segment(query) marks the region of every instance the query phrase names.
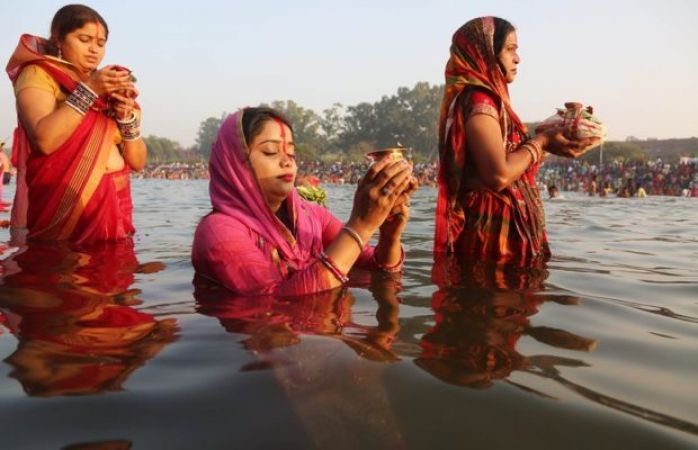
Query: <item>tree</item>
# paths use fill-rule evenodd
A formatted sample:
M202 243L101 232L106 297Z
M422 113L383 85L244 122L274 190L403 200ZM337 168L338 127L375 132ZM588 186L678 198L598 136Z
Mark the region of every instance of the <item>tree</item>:
M344 131L343 105L340 103L334 103L331 108L324 109L322 117L319 120L319 124L324 136L328 150L335 151L339 151L339 141L341 133Z
M201 122L197 135L195 148L196 152L201 154L203 157L208 158L211 152L212 146L215 141L217 134L223 119L228 114L223 113L220 118L210 117Z
M167 138L150 135L143 139L148 151L148 159L152 162L168 162L181 161L183 158L183 150L180 144L177 142Z
M373 105L365 101L354 106L347 107L347 112L344 118L344 125L341 133L339 137L340 145L346 151L353 146L361 142L371 142L375 141L376 129L376 119Z
M325 143L319 134L320 126L320 118L314 111L302 107L291 100L285 101L274 101L269 105L265 105L277 110L283 114L293 125L295 146L300 158L315 159L320 151L323 149Z
M433 157L436 153L438 142L437 127L444 86L420 82L411 89L406 87L400 87L395 95L382 97L378 102L371 104L365 102L347 108L340 140L342 146L347 150L361 143L364 148L367 143L372 143L375 148L390 147L400 144L413 149L416 156L423 158Z

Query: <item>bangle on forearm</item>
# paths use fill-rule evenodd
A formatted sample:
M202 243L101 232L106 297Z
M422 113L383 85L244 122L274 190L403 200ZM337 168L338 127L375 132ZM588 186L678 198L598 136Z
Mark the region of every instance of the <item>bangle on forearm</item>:
M83 116L88 112L99 96L81 81L67 98L65 102L67 105Z
M537 156L533 147L527 144L525 144L521 147L529 153L532 159L532 160L530 165L534 165L537 161Z
M389 266L382 264L377 261L375 251L373 257L373 258L376 265L381 271L390 273L394 273L401 272L403 268L405 257L404 249L401 245L401 253L399 261L395 265Z
M131 117L125 120L121 120L117 119L116 121L123 140L128 142L129 141L135 141L141 137L140 128L140 124L134 112Z
M341 271L337 266L333 260L332 260L324 251L320 253L319 259L334 276L343 284L347 283L349 280L346 274Z
M344 231L350 236L354 239L359 247L360 251L363 251L365 245L362 239L358 233L353 229L346 225L342 228L342 231Z
M531 165L535 164L542 159L543 153L542 146L541 148L540 144L533 140L528 140L520 147L526 150L530 155L532 159Z

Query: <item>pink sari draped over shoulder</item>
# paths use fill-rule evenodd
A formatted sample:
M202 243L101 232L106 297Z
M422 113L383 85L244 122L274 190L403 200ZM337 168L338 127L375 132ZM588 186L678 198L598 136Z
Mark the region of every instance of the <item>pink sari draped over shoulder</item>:
M259 295L266 294L295 295L323 291L333 287L332 275L318 258L320 254L335 238L342 228L342 223L323 207L303 200L293 188L286 201L286 207L294 226L294 233L273 213L266 203L248 161L249 152L242 129L242 111L238 111L223 122L213 146L209 164L210 182L209 189L213 211L202 219L196 230L192 250L192 262L197 274L224 286L233 292L244 295ZM378 271L372 247L366 246L354 267Z
M19 119L13 142L12 161L18 171L17 186L11 221L13 228L28 228L28 239L55 240L67 240L79 243L115 240L125 238L134 233L131 204L129 166L118 172L106 173L107 160L114 145L114 137L117 130L115 121L106 114L107 104L101 97L87 113L73 133L59 148L50 154L44 154L33 148L24 126ZM45 40L29 35L23 35L7 66L7 73L14 84L25 66L37 65L46 71L58 84L63 91L71 92L80 80L80 76L75 72L70 64L43 54Z

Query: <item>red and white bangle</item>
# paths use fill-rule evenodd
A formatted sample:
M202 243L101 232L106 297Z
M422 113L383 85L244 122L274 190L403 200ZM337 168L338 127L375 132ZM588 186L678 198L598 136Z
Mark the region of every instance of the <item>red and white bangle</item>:
M77 84L75 88L68 97L64 103L76 111L83 116L85 116L99 96L84 83L81 82Z
M320 253L319 259L327 268L342 284L346 284L349 280L346 274L341 271L330 257L329 257L324 251Z
M391 273L402 272L405 259L405 255L404 248L401 247L401 253L399 261L395 265L389 266L384 265L378 262L375 257L375 252L373 258L376 265L381 271Z
M124 141L135 141L141 137L140 124L134 112L131 117L125 120L116 120L118 127Z

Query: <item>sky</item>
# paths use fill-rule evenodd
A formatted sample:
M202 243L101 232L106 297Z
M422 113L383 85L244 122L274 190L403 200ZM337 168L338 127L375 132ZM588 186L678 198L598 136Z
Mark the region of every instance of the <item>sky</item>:
M594 106L596 115L608 125L610 140L623 140L627 137L666 139L698 136L698 0L589 0L582 2L538 0L521 1L449 0L322 1L308 0L280 1L163 1L101 0L87 3L105 18L111 30L103 64L120 64L131 68L137 77L143 116L143 133L174 139L186 147L194 144L201 121L243 107L287 99L320 113L337 101L346 106L376 101L403 86L410 87L421 81L440 85L453 31L472 18L489 14L504 17L517 27L521 61L517 80L509 86L514 108L526 122L545 119L567 100L579 101ZM47 37L53 13L67 2L46 0L0 2L0 55L5 65L23 32ZM14 96L8 77L0 85L0 141L10 137L16 124Z

